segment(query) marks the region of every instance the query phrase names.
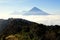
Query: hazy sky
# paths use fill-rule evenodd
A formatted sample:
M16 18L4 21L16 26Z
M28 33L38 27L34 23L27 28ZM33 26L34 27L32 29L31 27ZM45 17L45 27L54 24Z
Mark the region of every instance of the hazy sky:
M60 14L60 0L0 0L0 14L3 15L7 15L16 11L20 12L23 11L27 11L34 7L37 7L42 10L48 13L53 14Z
M34 16L28 16L30 17L26 16L27 17L23 16L25 17L18 15L17 16L15 15L9 16L12 14L18 13L22 11L29 11L31 8L36 7L50 14L60 14L60 0L0 0L0 19L3 18L7 18L16 17L14 18L18 17L16 18L20 17L18 18L24 18L29 20L38 22L48 24L59 24L60 26L60 15L58 16L52 16L54 15L50 16L41 16L43 17L39 16L41 17L37 16L36 17Z

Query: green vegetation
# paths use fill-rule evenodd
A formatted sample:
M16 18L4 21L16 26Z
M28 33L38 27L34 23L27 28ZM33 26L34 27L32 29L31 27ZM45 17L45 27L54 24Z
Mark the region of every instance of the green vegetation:
M11 19L13 20L9 19L9 22L6 28L1 32L0 36L0 40L59 40L60 38L60 26L58 25L53 25L55 26L52 25L50 26L36 23L32 22L22 19ZM11 35L12 35L12 36L11 37Z

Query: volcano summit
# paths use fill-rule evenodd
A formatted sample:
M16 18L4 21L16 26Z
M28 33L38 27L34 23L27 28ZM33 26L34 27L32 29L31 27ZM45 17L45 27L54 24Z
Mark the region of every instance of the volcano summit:
M33 7L33 8L24 14L25 15L49 15L49 14L43 11L36 7Z

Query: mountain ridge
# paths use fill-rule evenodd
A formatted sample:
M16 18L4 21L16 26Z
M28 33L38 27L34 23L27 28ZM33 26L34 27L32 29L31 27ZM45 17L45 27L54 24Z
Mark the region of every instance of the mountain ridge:
M23 14L26 15L49 15L49 14L43 11L36 7L33 7L32 9L25 13Z
M18 18L15 19L15 18L12 18L4 21L6 21L4 24L8 24L1 27L7 26L3 29L3 31L0 33L0 40L8 40L11 39L12 40L13 39L13 37L12 38L7 36L13 35L18 38L19 40L32 40L33 39L33 40L55 40L56 39L56 40L59 40L60 39L60 36L59 35L60 35L60 25L55 25L53 26L52 24L51 26L45 25L44 24L38 24L38 23L32 22L24 19L18 19ZM5 38L8 37L8 39ZM9 21L7 22L7 21ZM48 35L46 36L46 35ZM56 37L56 36L58 36ZM53 34L53 35L52 35ZM48 36L48 37L47 36ZM15 38L14 38L15 39Z

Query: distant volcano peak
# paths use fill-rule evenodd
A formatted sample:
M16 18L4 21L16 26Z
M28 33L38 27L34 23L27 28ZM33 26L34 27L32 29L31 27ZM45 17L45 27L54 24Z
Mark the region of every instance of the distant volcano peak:
M27 15L47 15L49 14L45 12L36 7L34 7L26 13L24 14Z
M29 11L40 11L40 9L36 7L34 7Z

